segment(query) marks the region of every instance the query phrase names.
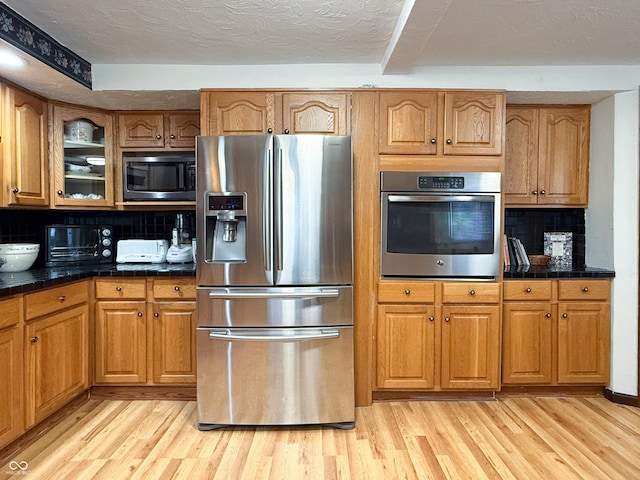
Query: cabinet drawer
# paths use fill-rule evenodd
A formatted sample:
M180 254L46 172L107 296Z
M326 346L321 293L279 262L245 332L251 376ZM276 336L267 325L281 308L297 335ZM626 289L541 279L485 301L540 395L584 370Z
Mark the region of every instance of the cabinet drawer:
M77 283L73 283L25 295L25 320L29 320L61 310L71 306L87 302L89 294L87 281Z
M131 279L119 278L121 279L97 280L95 282L95 294L96 298L101 299L146 299L146 283L145 279Z
M161 279L153 280L153 295L154 299L169 299L173 300L188 299L195 299L196 293L195 279L181 279L175 278L177 279Z
M435 300L435 284L430 282L403 282L386 281L378 283L378 302L383 303L433 303Z
M551 281L539 280L541 281L514 281L510 280L503 283L503 300L550 300L552 293L552 286Z
M558 283L558 300L610 300L610 280L560 280Z
M11 326L16 325L20 321L21 315L21 305L22 297L15 297L2 300L0 300L0 312L2 312L2 315L0 315L0 329Z
M456 282L448 283L443 283L442 300L443 303L499 303L500 299L500 283L469 283L465 282L455 283Z

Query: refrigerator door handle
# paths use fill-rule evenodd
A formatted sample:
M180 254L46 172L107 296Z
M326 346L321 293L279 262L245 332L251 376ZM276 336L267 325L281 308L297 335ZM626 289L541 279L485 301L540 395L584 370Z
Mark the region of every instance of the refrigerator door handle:
M263 185L265 209L263 211L263 223L265 231L263 236L264 262L265 270L269 275L272 270L273 246L273 218L272 214L273 208L272 182L273 168L273 151L269 148L266 153L266 173L264 177L264 185Z
M264 329L248 330L244 330L238 333L228 330L218 330L210 331L209 338L214 339L249 341L297 341L317 339L326 339L339 338L340 334L339 330L333 329L326 329L314 330L301 333L294 332L283 335L281 332L274 332L274 334L267 334Z
M278 292L270 292L262 290L225 291L210 291L208 295L211 298L229 299L234 298L335 298L339 296L339 289L320 289L318 290L290 291Z
M276 270L282 270L283 242L283 203L282 198L283 192L283 188L282 184L283 178L282 166L283 162L283 148L277 148L275 164L275 181L274 208L275 238Z

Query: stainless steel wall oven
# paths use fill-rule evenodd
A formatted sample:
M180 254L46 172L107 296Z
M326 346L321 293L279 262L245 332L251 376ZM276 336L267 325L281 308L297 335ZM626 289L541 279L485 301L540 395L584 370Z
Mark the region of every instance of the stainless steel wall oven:
M494 280L499 274L500 268L501 196L500 191L501 177L499 172L381 172L381 277L465 278Z

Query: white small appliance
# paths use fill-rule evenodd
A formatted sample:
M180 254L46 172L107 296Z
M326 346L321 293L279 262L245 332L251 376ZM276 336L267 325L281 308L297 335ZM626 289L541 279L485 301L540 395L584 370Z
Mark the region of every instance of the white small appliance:
M131 240L119 240L117 243L117 250L116 263L162 263L166 262L169 245L168 241L163 239L153 240L129 239Z

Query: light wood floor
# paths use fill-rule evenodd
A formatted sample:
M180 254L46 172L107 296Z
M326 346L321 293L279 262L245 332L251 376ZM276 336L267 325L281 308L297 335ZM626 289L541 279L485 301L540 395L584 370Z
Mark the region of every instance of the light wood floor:
M319 479L518 479L640 479L640 409L614 404L603 398L507 398L496 401L433 401L383 402L357 409L356 428L350 432L323 427L236 428L206 432L197 431L196 403L192 401L90 401L13 460L29 466L19 475L6 465L0 466L0 478L117 480L122 479L221 479L228 480L253 479L296 480Z

